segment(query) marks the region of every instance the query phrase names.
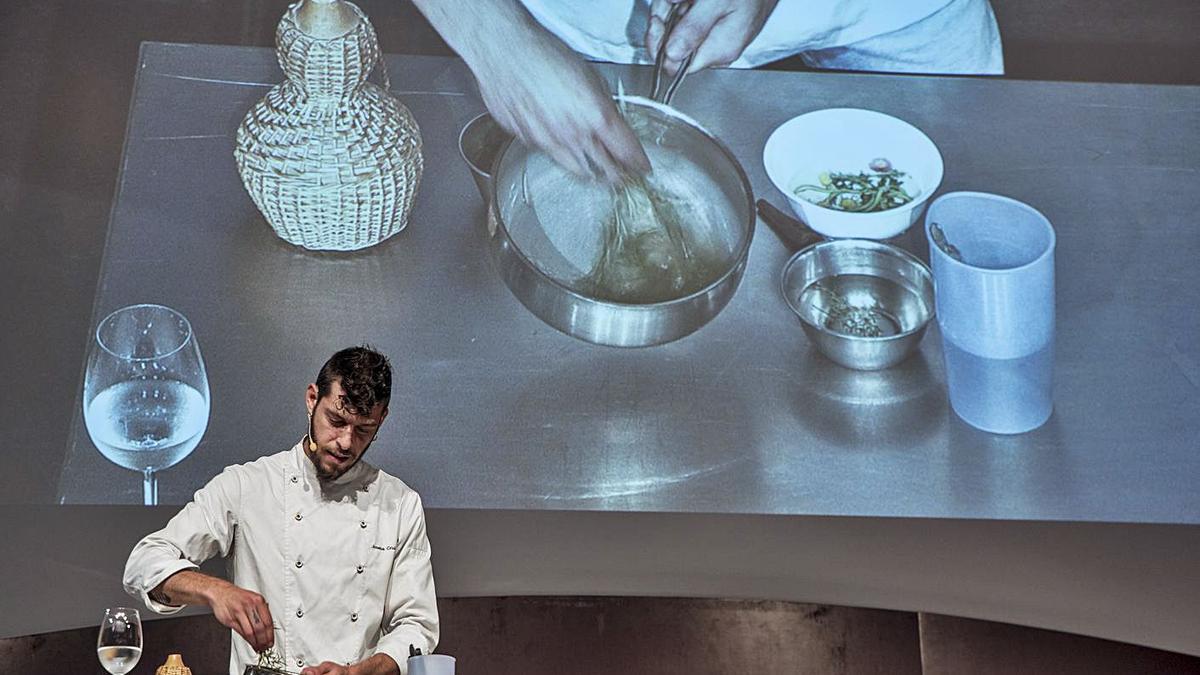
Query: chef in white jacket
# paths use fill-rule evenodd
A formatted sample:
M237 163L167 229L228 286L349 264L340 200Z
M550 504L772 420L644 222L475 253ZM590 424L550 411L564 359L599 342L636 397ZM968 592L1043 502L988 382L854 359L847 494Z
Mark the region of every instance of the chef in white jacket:
M258 653L269 650L304 675L378 675L404 673L411 646L430 654L439 639L438 614L422 505L419 495L401 481L361 460L388 414L392 369L384 356L366 347L353 347L332 356L306 391L309 433L292 448L246 464L230 466L212 480L161 530L144 537L132 550L124 574L124 588L156 612L173 613L190 604L210 605L217 620L233 630L230 675L241 675L245 665L258 663ZM218 554L227 558L232 582L199 573L197 564Z
M580 57L622 63L650 63L663 37L663 20L674 0L415 0L416 5L473 72L488 110L499 123L527 143L541 148L567 169L582 175L600 175L612 181L629 172L645 172L650 165L636 138L617 113L605 83ZM891 72L953 74L1003 74L1000 35L988 0L694 0L667 43L667 70L673 73L688 52L696 51L689 72L716 66L752 67L797 54L811 67Z

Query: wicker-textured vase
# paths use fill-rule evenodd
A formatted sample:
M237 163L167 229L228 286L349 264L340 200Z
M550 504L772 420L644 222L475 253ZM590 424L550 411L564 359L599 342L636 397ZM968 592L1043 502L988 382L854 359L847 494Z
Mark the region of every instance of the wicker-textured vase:
M155 675L192 675L191 669L184 665L181 654L170 654L164 663L156 669Z
M383 88L366 80L381 56L376 35L366 16L354 4L340 0L302 0L290 6L279 23L276 35L277 55L287 80L276 86L248 112L237 132L235 158L245 188L277 235L292 244L315 250L357 250L378 243L406 227L423 168L420 132L410 112Z

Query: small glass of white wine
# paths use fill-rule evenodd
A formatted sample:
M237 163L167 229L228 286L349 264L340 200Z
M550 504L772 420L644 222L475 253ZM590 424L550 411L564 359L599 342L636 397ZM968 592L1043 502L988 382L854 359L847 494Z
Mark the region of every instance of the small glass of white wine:
M133 669L139 661L143 646L142 629L139 612L135 609L119 607L106 609L100 628L97 644L97 655L102 666L113 675L124 675Z

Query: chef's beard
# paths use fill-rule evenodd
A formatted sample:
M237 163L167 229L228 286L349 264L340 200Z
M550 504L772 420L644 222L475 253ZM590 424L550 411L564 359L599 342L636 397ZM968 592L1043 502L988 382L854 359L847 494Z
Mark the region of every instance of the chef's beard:
M341 471L333 472L325 472L321 464L320 458L323 448L316 442L312 416L309 416L309 427L307 436L304 440L304 450L313 465L319 480L324 482L336 480L354 467L360 461L374 441L373 437L354 460ZM316 449L312 450L315 445Z

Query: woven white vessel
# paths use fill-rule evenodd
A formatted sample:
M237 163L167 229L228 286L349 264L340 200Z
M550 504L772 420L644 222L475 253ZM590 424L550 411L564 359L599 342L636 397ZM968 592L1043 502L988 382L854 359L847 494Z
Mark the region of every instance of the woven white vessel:
M235 158L245 188L277 235L292 244L315 250L354 250L372 246L405 228L422 174L423 162L420 132L411 112L384 89L366 80L380 58L376 33L359 7L343 0L302 0L290 6L279 23L276 35L277 57L288 80L276 86L248 112L237 132Z

